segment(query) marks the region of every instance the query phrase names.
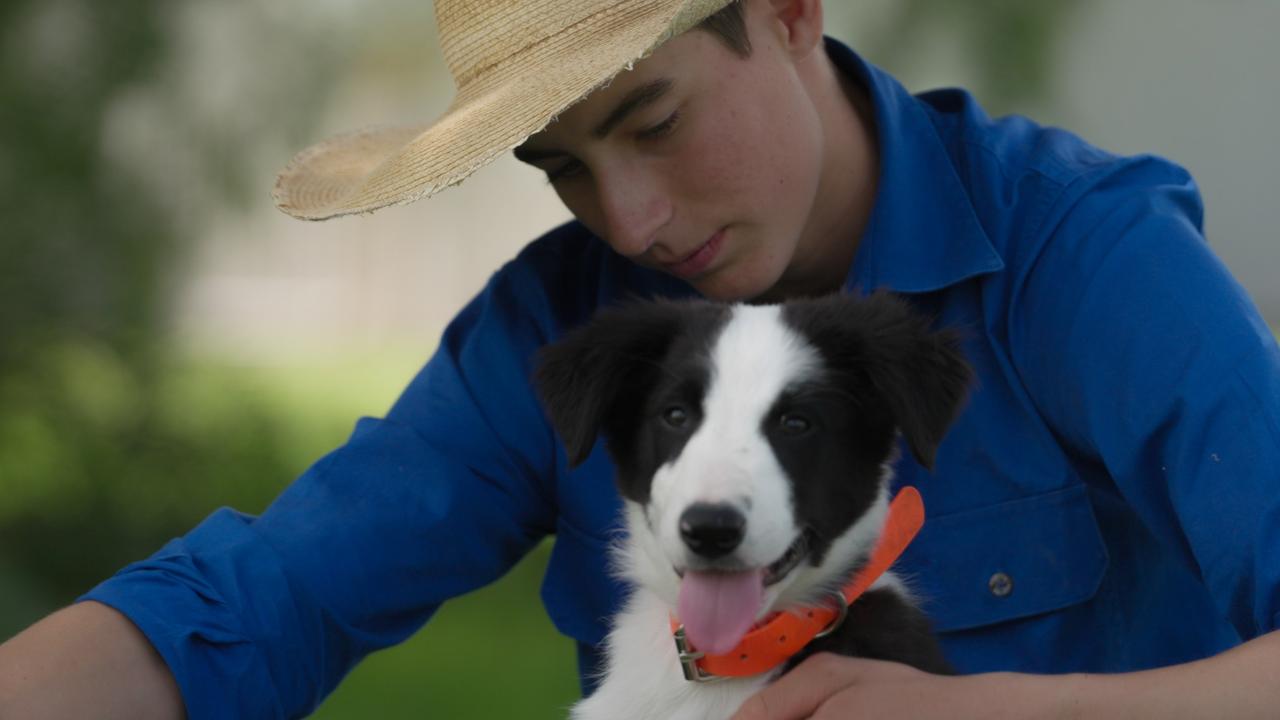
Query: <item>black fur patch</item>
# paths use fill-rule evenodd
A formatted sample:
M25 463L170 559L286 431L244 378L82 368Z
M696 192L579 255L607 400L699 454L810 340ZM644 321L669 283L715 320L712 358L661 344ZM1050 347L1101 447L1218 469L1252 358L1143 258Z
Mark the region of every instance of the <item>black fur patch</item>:
M703 402L710 380L709 351L729 315L729 307L715 303L662 301L636 304L606 311L540 353L535 381L554 427L565 443L571 464L581 463L591 451L598 433L603 435L616 467L621 495L641 503L648 501L650 480L659 466L676 457L701 422ZM682 408L688 423L678 427L669 422L668 410Z
M918 461L930 467L942 436L959 409L972 373L959 352L957 340L949 333L932 331L925 320L912 312L905 303L883 292L864 299L841 295L792 302L783 306L783 320L816 347L824 365L819 376L782 394L765 420L764 433L790 480L798 525L812 531L809 562L816 567L823 561L831 543L864 514L878 495L883 465L893 459L896 435L901 430ZM798 433L787 429L799 418L808 430Z
M861 301L840 295L789 303L783 306L784 319L819 349L830 375L828 382L877 417L866 422L886 421L903 434L916 459L928 469L932 469L937 447L960 409L973 375L959 349L959 337L952 331L931 331L927 319L913 312L905 302L886 293L877 293Z

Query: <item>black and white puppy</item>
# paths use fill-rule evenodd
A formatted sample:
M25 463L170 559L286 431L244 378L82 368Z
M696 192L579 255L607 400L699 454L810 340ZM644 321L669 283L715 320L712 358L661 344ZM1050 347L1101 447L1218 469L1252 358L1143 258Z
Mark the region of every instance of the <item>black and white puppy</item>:
M825 651L904 662L934 673L948 668L924 618L896 578L886 574L854 604L839 630L810 644L785 667L754 677L695 683L683 679L668 619L678 615L696 648L718 654L732 649L755 621L776 610L823 603L868 557L885 519L899 433L918 461L930 468L938 445L963 401L971 375L953 334L934 331L902 301L880 292L864 300L842 295L770 306L727 305L701 301L643 303L606 311L542 352L535 382L572 463L583 462L600 435L615 463L619 490L625 502L627 537L618 549L618 570L635 588L607 639L607 670L598 691L573 707L573 718L727 718L756 691L812 652Z

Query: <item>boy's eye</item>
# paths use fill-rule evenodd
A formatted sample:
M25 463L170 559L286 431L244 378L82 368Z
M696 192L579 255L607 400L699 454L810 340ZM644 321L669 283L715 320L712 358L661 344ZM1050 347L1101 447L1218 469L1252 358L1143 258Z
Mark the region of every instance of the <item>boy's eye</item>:
M572 159L552 170L548 170L546 174L549 182L553 183L561 180L570 178L582 172L584 168L583 164L577 160Z
M639 132L638 136L643 139L655 139L663 137L669 134L676 126L680 118L680 114L677 110L659 124Z

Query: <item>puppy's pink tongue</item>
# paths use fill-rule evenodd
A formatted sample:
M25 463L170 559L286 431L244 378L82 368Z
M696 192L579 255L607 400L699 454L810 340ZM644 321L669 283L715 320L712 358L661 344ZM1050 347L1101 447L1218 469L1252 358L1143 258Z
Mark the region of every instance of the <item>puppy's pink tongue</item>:
M688 571L684 574L680 589L678 611L687 636L696 650L711 654L723 654L733 649L753 624L763 602L763 568L750 571L731 573L719 573Z

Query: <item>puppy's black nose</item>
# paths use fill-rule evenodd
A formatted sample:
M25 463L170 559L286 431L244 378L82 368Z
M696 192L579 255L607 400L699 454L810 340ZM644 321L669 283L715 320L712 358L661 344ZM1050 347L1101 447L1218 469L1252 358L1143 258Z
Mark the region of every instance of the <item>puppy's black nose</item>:
M731 505L698 503L687 508L681 516L679 525L682 538L688 547L695 553L706 558L713 559L721 557L733 551L743 540L746 517Z

